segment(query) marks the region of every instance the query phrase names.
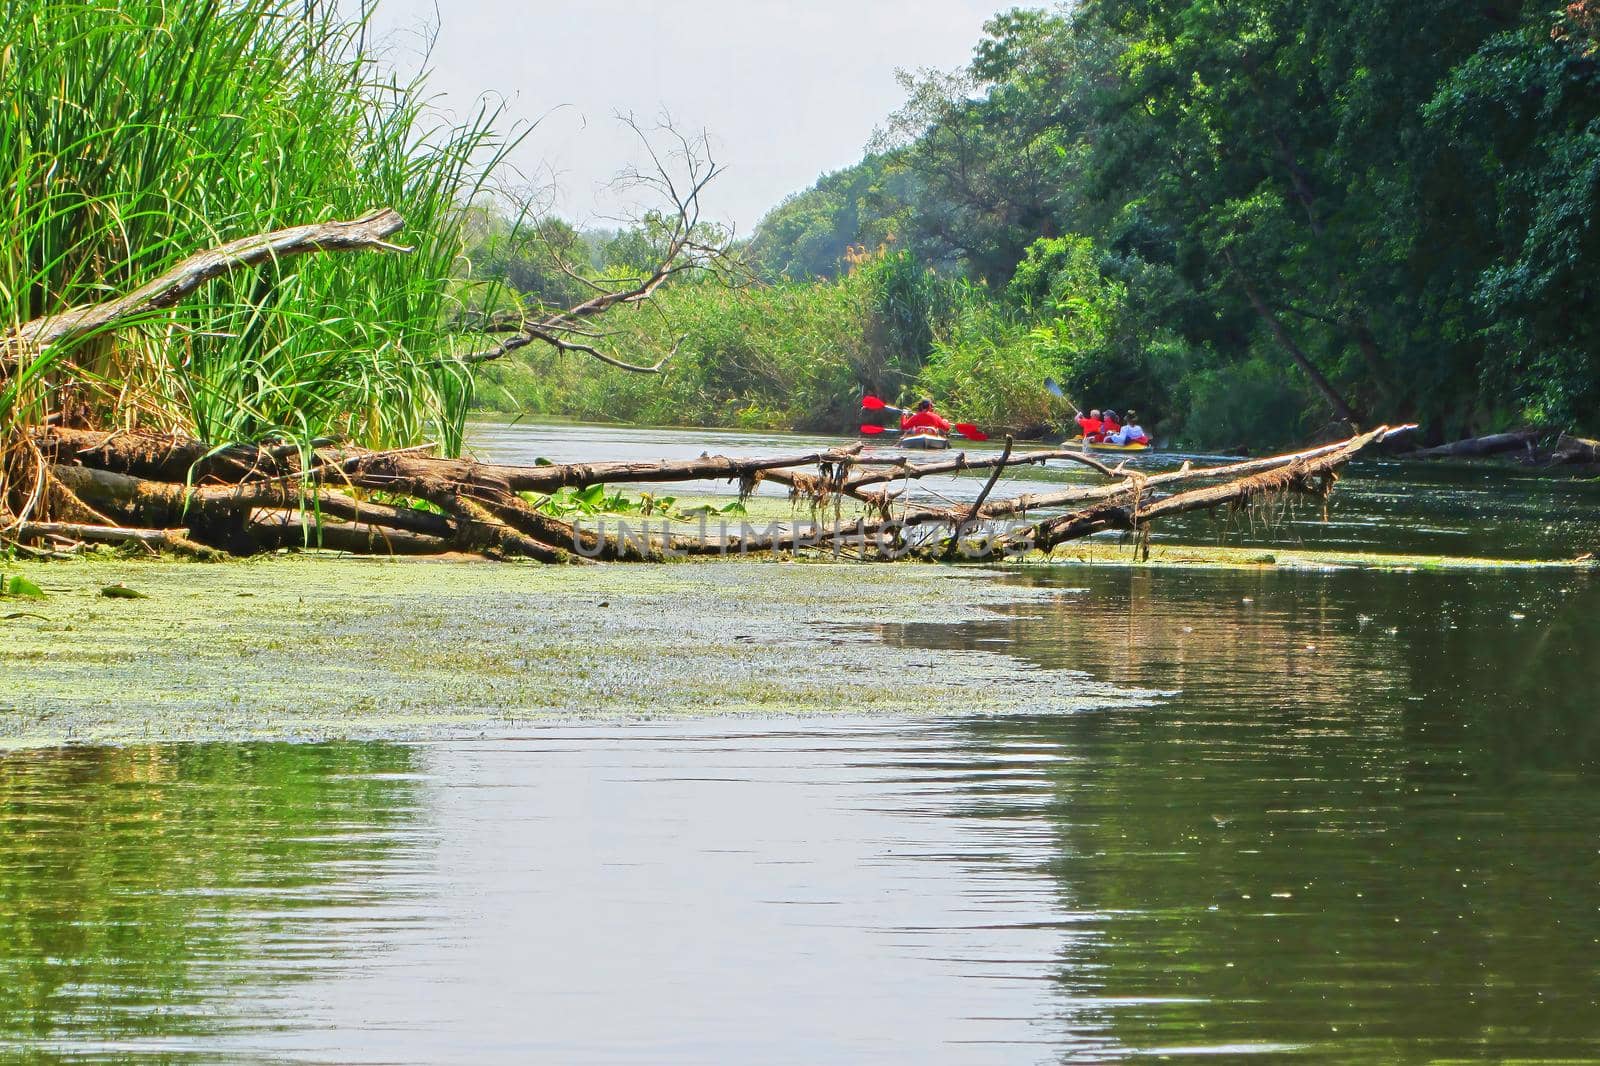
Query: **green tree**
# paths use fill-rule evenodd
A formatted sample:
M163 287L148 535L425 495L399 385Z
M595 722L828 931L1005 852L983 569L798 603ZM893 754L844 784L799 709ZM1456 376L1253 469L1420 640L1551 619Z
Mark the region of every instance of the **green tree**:
M1454 242L1456 262L1436 265L1434 277L1445 273L1460 302L1478 311L1491 359L1478 377L1497 401L1539 421L1594 425L1600 402L1600 326L1593 309L1600 304L1600 71L1596 58L1600 6L1589 0L1568 5L1557 19L1536 8L1515 28L1494 36L1443 81L1425 109L1434 187L1451 187L1458 230L1471 238ZM1442 217L1429 237L1444 227Z

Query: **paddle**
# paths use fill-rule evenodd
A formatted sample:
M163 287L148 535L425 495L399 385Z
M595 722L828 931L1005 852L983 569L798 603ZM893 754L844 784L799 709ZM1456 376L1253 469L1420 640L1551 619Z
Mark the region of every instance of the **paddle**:
M859 431L864 435L899 434L899 430L872 424L862 424Z
M1062 400L1073 408L1075 414L1081 417L1082 409L1069 397L1065 393L1058 383L1052 378L1047 377L1044 381L1045 388L1054 396ZM1084 435L1080 424L1079 435L1083 442L1083 448L1086 453L1089 449L1090 441Z
M1081 408L1069 397L1055 380L1047 377L1044 382L1045 387L1051 394L1072 406L1075 412L1081 412Z
M863 396L861 403L863 408L869 410L884 410L894 413L904 415L908 413L904 409L890 405L878 397L869 394ZM954 423L953 427L956 432L968 439L979 442L988 440L989 436L973 423ZM871 434L864 425L861 432ZM883 427L876 427L879 432L883 432Z

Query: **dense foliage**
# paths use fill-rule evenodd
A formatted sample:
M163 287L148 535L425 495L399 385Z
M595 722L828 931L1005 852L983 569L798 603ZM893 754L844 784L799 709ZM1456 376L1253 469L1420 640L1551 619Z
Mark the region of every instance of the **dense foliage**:
M1473 5L1434 17L1382 0L1086 0L1073 11L1014 11L994 18L965 71L907 76L908 105L888 122L867 159L785 202L763 222L752 247L771 271L788 277L835 276L851 245L883 243L988 287L989 301L956 318L928 347L924 382L966 410L1018 424L1038 414L1037 378L1052 369L1086 402L1156 408L1163 429L1202 443L1262 442L1306 435L1334 418L1368 422L1418 419L1433 438L1481 432L1529 419L1592 431L1600 426L1596 275L1600 264L1600 112L1596 0L1552 10L1548 0ZM1070 250L1076 264L1047 289L1040 270Z
M483 366L478 392L481 403L505 410L567 415L584 419L659 424L701 424L772 428L835 429L855 421L861 388L897 395L913 381L938 327L952 312L958 286L940 279L903 254L861 257L850 271L833 280L732 287L710 276L663 288L647 311L618 316L607 328L623 336L623 350L677 351L660 375L638 375L595 364L592 360L544 351Z

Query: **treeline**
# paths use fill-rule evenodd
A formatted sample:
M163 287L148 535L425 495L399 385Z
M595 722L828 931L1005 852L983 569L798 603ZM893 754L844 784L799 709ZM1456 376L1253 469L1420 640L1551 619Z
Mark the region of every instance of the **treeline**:
M1038 382L1048 373L1088 404L1136 405L1161 433L1199 444L1265 443L1307 437L1331 422L1419 421L1434 440L1534 422L1593 431L1600 419L1597 269L1600 265L1600 1L1496 0L1447 10L1368 0L1086 0L1072 9L1011 11L992 19L965 70L904 76L908 103L885 123L864 160L783 203L764 219L747 251L767 281L735 295L680 283L662 302L685 337L666 380L639 381L551 364L526 373L554 390L542 407L591 416L846 425L849 395L865 383L902 395L928 389L961 415L1018 427L1053 414Z

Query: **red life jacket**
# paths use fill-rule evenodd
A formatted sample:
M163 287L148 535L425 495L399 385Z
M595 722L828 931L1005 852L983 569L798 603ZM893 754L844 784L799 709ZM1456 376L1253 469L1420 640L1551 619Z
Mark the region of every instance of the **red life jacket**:
M918 430L935 430L942 433L948 434L952 425L932 410L928 410L902 415L900 427L903 432L912 432Z
M1101 420L1084 415L1079 415L1076 420L1083 438L1090 441L1098 440L1103 434L1103 424Z

